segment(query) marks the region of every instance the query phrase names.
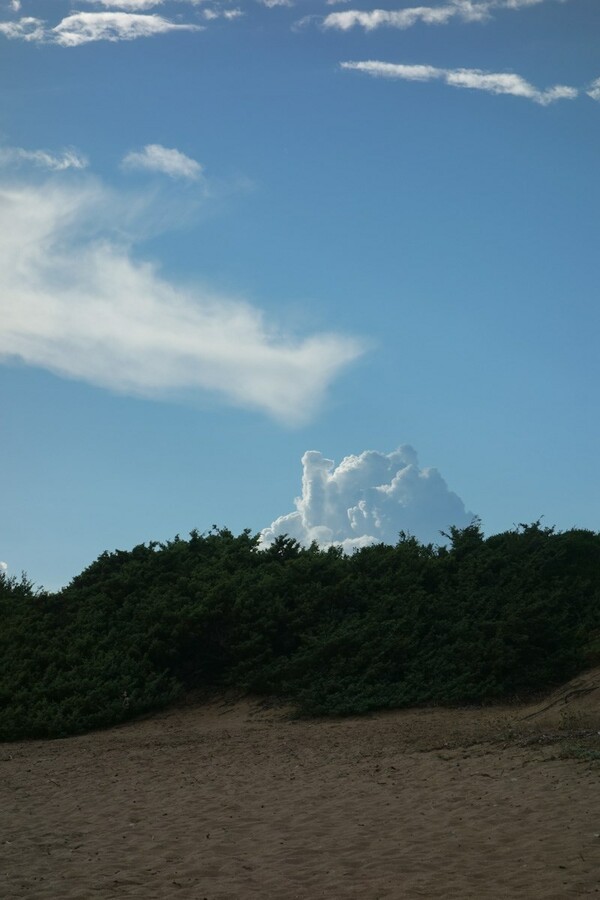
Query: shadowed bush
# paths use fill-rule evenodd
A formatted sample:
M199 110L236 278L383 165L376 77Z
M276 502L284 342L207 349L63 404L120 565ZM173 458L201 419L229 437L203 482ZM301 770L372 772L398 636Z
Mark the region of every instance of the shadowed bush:
M166 705L187 690L200 687L230 687L288 698L304 714L343 715L408 705L482 703L524 696L560 683L600 659L600 535L579 529L560 533L536 523L484 539L478 521L464 529L449 529L449 546L424 545L402 533L396 546L376 545L346 556L336 549L302 548L292 539L280 537L270 549L258 550L258 537L246 531L235 537L227 528L121 551L105 553L57 595L35 589L25 576L19 580L0 572L0 739L59 737L120 722Z

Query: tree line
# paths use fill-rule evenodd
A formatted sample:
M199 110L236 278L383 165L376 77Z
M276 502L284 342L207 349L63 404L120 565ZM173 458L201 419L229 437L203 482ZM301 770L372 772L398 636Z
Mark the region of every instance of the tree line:
M346 555L338 548L303 547L289 537L280 537L266 550L248 529L237 536L222 527L161 543L140 544L129 551L105 552L58 594L38 589L28 580L0 573L0 740L64 736L111 725L165 706L194 688L229 688L287 699L304 715L342 715L425 704L479 704L526 697L560 683L600 660L600 534L578 528L560 533L537 522L486 538L477 520L465 528L450 528L447 545L424 544L402 532L395 546L379 544Z

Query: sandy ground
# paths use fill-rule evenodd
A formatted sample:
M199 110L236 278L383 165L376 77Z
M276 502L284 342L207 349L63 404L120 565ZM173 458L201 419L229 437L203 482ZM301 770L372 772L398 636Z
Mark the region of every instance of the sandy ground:
M123 727L64 740L0 745L0 894L1 900L99 898L179 898L183 900L357 898L445 898L539 898L560 900L600 894L600 762L600 671L595 671L535 706L499 709L417 710L379 714L360 719L304 721L290 719L285 710L247 701L215 700L205 704L192 703Z

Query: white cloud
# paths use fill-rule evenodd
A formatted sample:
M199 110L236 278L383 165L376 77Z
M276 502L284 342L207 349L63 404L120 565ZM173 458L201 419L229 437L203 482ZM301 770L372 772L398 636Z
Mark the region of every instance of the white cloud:
M59 153L53 153L43 150L29 150L13 147L0 147L0 166L17 165L24 163L31 163L36 166L55 171L63 171L69 169L85 169L89 164L87 158L72 148L65 149Z
M464 69L448 70L445 74L445 79L447 83L454 86L487 91L496 94L506 94L524 97L542 105L547 105L559 99L574 99L578 94L577 89L562 85L557 85L545 90L541 91L533 86L519 75L508 73L489 73L478 70Z
M164 0L84 0L82 1L90 5L102 6L109 9L117 8L124 11L133 11L142 12L163 5Z
M45 30L43 21L33 17L24 17L16 22L0 22L0 34L4 34L9 39L18 39L30 42L40 42L44 40Z
M600 102L600 76L590 84L588 89L586 93L593 99Z
M8 566L6 562L0 561L0 573L2 572L6 572L8 568Z
M362 62L344 62L340 64L343 69L357 70L375 77L381 77L395 79L426 81L443 77L445 71L429 65L409 65L397 64L375 61L364 61Z
M427 6L409 7L399 10L374 9L370 10L348 10L332 13L324 17L322 21L323 27L345 31L357 26L369 31L383 27L392 27L400 29L407 29L419 24L438 25L447 24L452 21L473 22L481 22L491 19L493 10L516 10L541 4L547 0L472 0L452 0L441 6Z
M49 32L49 40L66 47L74 47L89 42L103 40L112 41L131 40L144 37L149 37L174 31L195 31L202 30L202 26L191 24L178 24L155 14L146 15L123 12L77 12L65 18Z
M500 0L494 4L494 5L509 9L519 9L539 5L547 0ZM567 0L559 0L559 2L567 2Z
M202 166L196 161L176 149L163 147L159 144L149 144L144 147L142 151L137 152L133 151L126 155L122 162L123 167L129 169L138 169L159 172L174 178L184 178L197 181L202 175Z
M156 14L143 14L119 11L108 12L76 12L64 18L54 28L48 28L43 20L30 17L21 18L18 22L0 22L0 33L11 39L19 39L30 42L59 44L64 47L73 47L90 42L104 40L113 42L154 36L175 31L203 31L203 26L187 23L176 23Z
M185 392L209 392L234 405L259 410L291 425L307 421L316 411L330 385L344 367L359 356L363 349L358 341L336 334L319 334L301 339L280 332L252 305L201 289L175 285L161 277L155 266L132 256L132 235L122 238L123 223L136 205L141 219L149 218L142 202L131 197L119 198L97 183L89 179L69 185L57 183L0 187L0 357L5 363L17 359L57 374L132 395L164 397Z
M370 451L344 458L338 466L317 451L307 451L303 457L302 495L295 500L296 511L280 517L261 533L262 546L268 546L279 536L286 534L308 547L313 540L323 547L339 544L347 551L380 542L395 544L402 529L424 542L440 543L440 530L447 530L452 524L462 528L472 521L474 515L466 511L462 500L449 490L444 480L435 468L420 469L415 450L408 444L389 454Z
M452 86L486 91L495 94L506 94L525 98L544 106L561 99L573 99L578 96L578 89L563 85L557 85L545 90L539 90L517 74L507 73L492 73L474 69L446 69L425 65L404 65L371 60L358 62L341 62L342 69L357 70L374 77L415 81L441 80Z
M131 12L143 12L164 5L165 0L79 0L89 5L101 6L107 9L116 9ZM194 6L198 6L206 2L206 0L178 0L178 2Z
M21 0L10 0L10 1L9 5L12 10L16 12L20 11L21 7Z
M128 12L145 12L149 10L163 5L164 0L84 0L86 2L103 6L108 9L115 8Z
M216 19L223 18L227 20L233 20L242 17L244 14L242 10L238 8L231 9L210 7L203 10L203 14L204 18L211 21Z
M294 5L294 0L258 0L261 4L269 8L284 7L290 7Z
M384 26L406 29L411 27L420 22L427 24L444 24L457 17L465 21L480 21L489 18L489 6L485 3L455 2L447 5L436 7L416 7L393 11L378 9L369 11L349 10L331 13L324 18L323 27L346 31L357 25L368 31Z

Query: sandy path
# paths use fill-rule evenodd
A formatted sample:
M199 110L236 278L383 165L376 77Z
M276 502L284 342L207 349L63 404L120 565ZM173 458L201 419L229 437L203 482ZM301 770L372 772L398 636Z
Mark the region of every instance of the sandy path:
M600 765L561 757L554 737L532 742L541 726L523 722L522 710L417 710L339 721L295 721L246 701L180 708L121 728L65 740L0 745L0 896L3 900L97 898L181 898L185 900L351 898L445 898L528 898L555 900L600 894Z

